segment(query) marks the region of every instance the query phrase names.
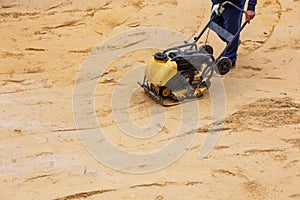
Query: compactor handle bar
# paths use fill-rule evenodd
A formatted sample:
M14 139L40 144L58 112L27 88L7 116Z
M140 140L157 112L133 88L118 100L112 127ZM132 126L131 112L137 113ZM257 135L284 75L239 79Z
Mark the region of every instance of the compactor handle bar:
M205 27L200 33L197 37L194 38L194 43L197 43L198 41L204 33L210 24L210 22L214 20L217 16L218 15L212 15L210 20L208 24ZM224 9L226 9L225 6L228 5L232 6L239 11L245 14L246 14L246 11L240 8L233 3L229 1L226 1L222 3L221 6ZM243 30L244 26L250 21L247 19L246 19L246 21L243 25L242 28Z
M246 12L246 11L240 8L233 3L229 1L226 1L222 3L221 6L221 7L225 8L224 7L228 4L232 6L236 9L245 14Z
M195 37L193 42L189 43L186 40L185 44L175 47L166 49L163 53L165 53L172 50L176 50L182 53L181 48L188 47L193 48L193 47L197 48L197 44L196 44L201 37L207 29L212 21L218 16L216 15L212 15L209 21L204 28L199 34L197 37ZM239 11L245 14L246 12L246 11L240 8L233 3L229 1L226 1L222 3L221 6L223 9L226 9L225 6L228 5L232 6ZM241 28L235 36L236 37L243 29L249 21L247 18L246 20L242 26L241 27ZM223 52L223 53L227 50L230 45L227 45L226 49ZM219 56L220 57L222 54Z

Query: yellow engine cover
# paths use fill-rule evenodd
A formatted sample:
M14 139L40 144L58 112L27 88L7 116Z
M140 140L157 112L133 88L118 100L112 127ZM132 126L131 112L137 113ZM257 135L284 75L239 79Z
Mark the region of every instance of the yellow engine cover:
M152 57L150 61L148 63L145 70L145 75L148 81L154 85L156 87L158 87L165 86L168 81L174 76L177 74L177 65L175 61L170 61L170 59L167 61L159 61Z

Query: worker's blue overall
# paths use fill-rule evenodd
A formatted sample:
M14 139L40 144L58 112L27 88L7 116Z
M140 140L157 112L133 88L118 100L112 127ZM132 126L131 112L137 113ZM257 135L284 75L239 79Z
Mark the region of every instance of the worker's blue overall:
M215 22L223 28L225 29L232 34L235 35L241 27L241 24L243 15L240 11L229 5L227 5L226 8L221 15L221 16L216 18ZM237 53L239 42L240 44L239 35L238 37L224 55L226 57L230 58L232 62L233 66L235 66L236 61L237 57ZM242 9L244 9L244 7L246 0L231 0L233 3ZM212 4L219 3L219 2L214 0ZM222 38L226 43L227 41Z

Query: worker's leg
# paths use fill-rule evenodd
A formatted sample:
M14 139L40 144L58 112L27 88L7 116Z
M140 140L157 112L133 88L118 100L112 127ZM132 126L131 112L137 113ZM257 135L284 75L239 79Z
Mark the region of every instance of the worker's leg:
M222 15L224 19L224 25L226 30L235 35L241 27L241 23L243 15L241 12L229 5L228 5L222 14ZM224 56L230 58L233 64L235 64L237 57L237 53L239 42L239 35L238 37L227 51ZM237 6L243 9L245 4L245 1L247 0L241 0L241 1L236 3Z

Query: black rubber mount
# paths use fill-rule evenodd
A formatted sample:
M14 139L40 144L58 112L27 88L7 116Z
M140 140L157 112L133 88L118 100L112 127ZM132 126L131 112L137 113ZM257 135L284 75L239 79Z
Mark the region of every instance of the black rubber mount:
M208 45L204 45L203 47L207 53L213 55L214 51L212 46Z

